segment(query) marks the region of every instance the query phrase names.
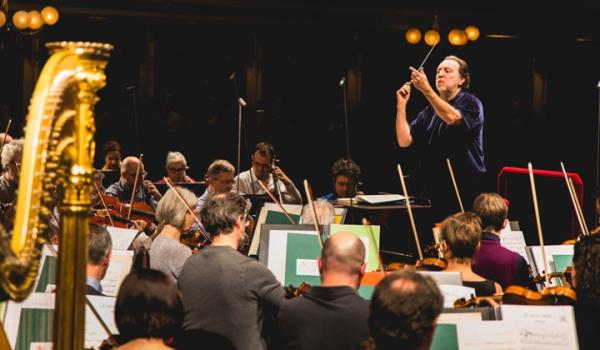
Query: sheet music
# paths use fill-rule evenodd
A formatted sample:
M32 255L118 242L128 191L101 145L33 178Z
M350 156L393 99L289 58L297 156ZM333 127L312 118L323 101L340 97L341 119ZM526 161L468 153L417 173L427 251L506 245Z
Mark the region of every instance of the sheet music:
M512 251L517 253L523 257L528 264L530 264L526 251L526 242L522 231L513 231L505 229L501 231L500 238L501 245L506 248Z
M460 350L521 350L522 348L519 339L519 329L513 324L506 321L462 321L457 324L457 331L459 347Z
M109 336L88 306L86 304L85 323L85 337L84 348L96 348ZM88 295L88 299L110 330L112 334L119 334L114 319L114 310L116 298L112 297L96 296Z
M282 214L282 211L276 203L266 202L261 209L258 219L256 220L256 224L248 254L249 256L254 255L258 255L258 251L260 242L261 226L266 223L267 215L269 211L277 212ZM288 213L288 214L301 215L302 210L303 206L301 205L284 204L282 205Z
M104 294L108 296L116 296L120 285L123 280L130 272L133 260L133 251L112 250L109 265L104 278L101 282Z
M570 306L531 306L503 305L501 308L503 320L510 322L516 325L519 330L519 341L523 350L555 350L578 349L578 345L575 324L573 308Z
M55 305L55 294L47 293L32 293L27 299L22 302L9 301L6 308L6 313L4 321L4 328L10 345L14 350L19 332L30 331L28 332L35 331L29 329L28 325L21 325L21 314L24 309L29 309L37 313L35 310L53 310ZM46 326L49 333L51 334L52 318L49 318L49 322ZM37 342L45 342L46 339L36 339ZM39 328L44 328L43 325L35 325ZM51 339L46 340L50 341Z
M128 250L131 244L136 236L138 232L136 229L118 228L119 227L106 226L107 229L111 237L112 243L112 250Z
M438 317L437 324L456 324L463 321L482 321L482 314L479 312L473 311L475 312L444 312Z
M470 299L472 295L475 295L475 289L470 287L451 285L440 284L438 286L444 298L444 308L453 308L456 300L461 298Z

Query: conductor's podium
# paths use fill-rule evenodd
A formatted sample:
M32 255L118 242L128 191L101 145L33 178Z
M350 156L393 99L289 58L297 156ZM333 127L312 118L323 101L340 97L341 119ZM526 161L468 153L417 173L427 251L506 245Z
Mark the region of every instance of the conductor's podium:
M568 239L577 237L581 231L564 176L561 171L556 171L533 169L539 207L542 229L545 244L559 244ZM526 239L527 245L539 245L538 236L529 177L527 168L505 167L498 173L497 184L497 191L500 195L509 200L509 219L518 221ZM572 180L578 200L583 203L584 184L578 173L568 172L567 176Z

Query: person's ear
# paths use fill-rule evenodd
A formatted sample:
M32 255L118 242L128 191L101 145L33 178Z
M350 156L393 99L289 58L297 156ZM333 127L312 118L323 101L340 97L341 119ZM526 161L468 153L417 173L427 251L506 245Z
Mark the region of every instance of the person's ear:
M508 224L509 226L509 221L508 219L504 219L504 220L501 227L502 230L506 228L507 226Z
M319 255L317 258L317 263L319 272L321 273L322 269L322 267L323 263L321 258Z

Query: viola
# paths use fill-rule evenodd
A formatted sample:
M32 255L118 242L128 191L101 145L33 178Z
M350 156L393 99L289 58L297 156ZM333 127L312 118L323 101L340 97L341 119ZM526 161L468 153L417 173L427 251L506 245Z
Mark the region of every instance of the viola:
M552 299L547 295L543 295L539 292L531 290L521 286L513 285L507 287L504 291L502 299L503 304L528 305L552 305Z
M89 216L89 223L97 224L107 226L111 226L123 228L127 228L133 226L134 222L123 217L116 211L112 209L108 209L108 214L106 210L102 209L99 210L93 209Z

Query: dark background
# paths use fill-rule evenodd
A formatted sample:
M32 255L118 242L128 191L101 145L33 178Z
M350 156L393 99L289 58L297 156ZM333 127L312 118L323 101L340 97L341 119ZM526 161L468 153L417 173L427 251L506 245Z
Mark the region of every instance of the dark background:
M240 95L247 99L242 136L242 170L248 169L254 143L267 140L275 145L281 166L301 189L301 181L308 178L318 196L331 190L330 168L333 161L345 155L343 100L338 82L343 75L358 77L350 82L349 120L351 157L363 168L363 190L368 193L401 191L395 165L401 163L408 174L414 173L417 159L409 150L400 150L395 141L395 90L409 78L408 65L417 66L430 48L423 43L408 45L404 38L405 29L415 26L423 32L431 27L434 15L438 15L442 40L424 67L432 83L437 64L449 53L465 58L471 65L472 91L482 100L485 110L484 144L487 164L486 190L496 192L496 177L502 166L525 167L529 160L539 169L559 170L559 161L582 176L585 184L585 209L588 220L593 220L597 157L598 83L600 76L600 26L596 25L600 7L596 2L569 2L568 6L547 4L526 8L516 2L488 3L450 2L411 4L381 1L144 1L72 1L10 2L11 11L20 8L40 10L43 4L54 4L62 14L57 24L29 37L3 27L0 36L0 114L22 126L13 128L14 135L21 131L33 85L27 81L27 67L41 67L48 56L43 43L58 40L79 40L109 42L115 46L107 69L108 85L100 93L101 99L96 108L98 150L107 139L115 139L124 146L123 156L144 153L146 168L154 180L164 175L164 158L169 150L179 150L188 158L190 176L200 180L212 159L224 158L235 164L237 147L237 95L230 74L235 71ZM571 236L566 190L562 184L537 190L545 193L540 204L545 233L558 240ZM511 194L513 202L518 201L519 212L511 212L511 218L521 221L529 243L536 243L530 194L525 190ZM447 43L447 32L453 28L463 28L472 23L482 30L479 40L458 48ZM409 115L415 115L426 103L415 89L409 104ZM510 34L516 37L505 39L490 38L489 34ZM451 183L447 174L440 174L440 181Z

